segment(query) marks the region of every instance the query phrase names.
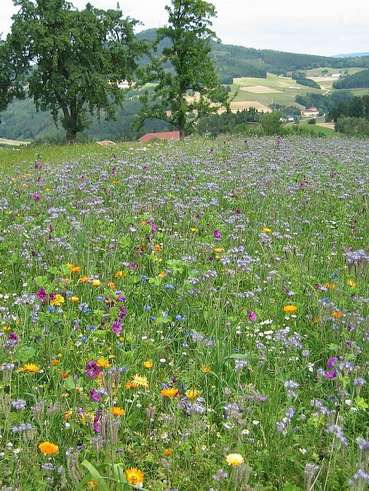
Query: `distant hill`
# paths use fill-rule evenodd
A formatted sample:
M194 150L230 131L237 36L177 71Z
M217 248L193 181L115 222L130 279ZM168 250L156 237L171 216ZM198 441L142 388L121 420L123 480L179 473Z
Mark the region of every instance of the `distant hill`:
M369 69L363 70L351 75L349 75L339 80L334 83L334 89L350 89L365 88L369 88Z
M317 83L313 88L310 80L308 85L305 78L300 78L298 83L290 77L280 81L276 75L287 74L313 69L324 68L330 68L335 69L355 67L369 69L369 56L342 58L318 56L292 53L270 50L262 50L212 42L212 52L220 79L222 83L231 85L234 78L243 80L243 77L256 77L252 82L253 87L248 90L241 85L239 94L236 99L235 104L239 104L256 107L260 104L268 107L273 101L283 105L290 105L294 103L296 95L309 97L312 92L318 92ZM0 114L0 137L11 139L32 140L45 140L62 141L64 137L64 130L55 128L50 114L42 111L38 112L31 100L15 101L6 111ZM138 135L132 124L139 108L138 94L133 91L124 103L123 109L118 110L116 121L106 121L93 116L91 127L80 136L81 139L113 139L118 138L135 139ZM138 33L138 37L151 43L156 40L156 29L151 29ZM147 121L145 131L164 130L168 127L163 122L155 121ZM160 53L169 44L169 40L163 40L158 49ZM148 63L148 57L143 57L140 64ZM302 87L301 82L310 87ZM318 97L324 97L320 94L314 94Z
M369 52L355 52L357 53L342 54L336 55L335 58L346 58L365 57L369 57Z
M361 57L360 59L353 57L346 57L344 58L302 54L269 50L262 50L213 42L212 45L213 56L216 63L220 78L223 83L232 83L232 78L245 77L255 77L266 78L267 72L279 75L301 70L305 70L323 67L341 68L358 67L369 67L369 58ZM138 37L149 42L153 42L156 37L156 29L149 29L138 34ZM159 45L159 53L168 45L169 41L165 40Z

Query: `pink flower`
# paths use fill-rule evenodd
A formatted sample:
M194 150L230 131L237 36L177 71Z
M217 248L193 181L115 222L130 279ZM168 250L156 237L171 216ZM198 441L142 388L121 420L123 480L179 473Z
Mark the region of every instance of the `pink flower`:
M213 235L215 239L216 240L220 240L222 239L222 235L220 230L215 230L213 234Z
M249 320L253 322L255 322L257 320L257 316L255 312L253 311L248 311L247 315L248 319Z
M112 330L118 337L121 334L122 330L122 323L118 320L116 320L112 325Z

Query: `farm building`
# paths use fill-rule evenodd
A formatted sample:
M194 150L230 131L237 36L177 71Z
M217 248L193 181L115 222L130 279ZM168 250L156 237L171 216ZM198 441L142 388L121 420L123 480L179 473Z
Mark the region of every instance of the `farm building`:
M304 109L301 112L301 116L313 118L319 116L319 110L315 107L312 107Z

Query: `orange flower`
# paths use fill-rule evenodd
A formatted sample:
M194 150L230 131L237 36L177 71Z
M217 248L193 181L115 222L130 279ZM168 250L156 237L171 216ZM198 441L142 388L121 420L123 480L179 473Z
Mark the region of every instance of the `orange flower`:
M58 445L55 444L48 441L44 441L38 445L38 447L41 453L46 456L50 456L55 455L59 453L59 449Z
M160 390L160 393L162 397L171 399L176 397L179 393L179 390L176 388L168 388Z
M160 253L162 249L161 245L160 244L156 244L155 246L154 244L154 250L156 253Z
M140 470L136 468L133 467L128 469L125 472L125 474L128 484L132 485L136 487L140 488L143 486L144 478L144 473Z
M293 305L289 304L291 305L286 305L283 307L283 311L288 314L295 314L297 311L297 307L294 305Z
M166 448L168 449L164 449L163 454L165 457L169 457L173 455L173 450L170 448Z
M111 412L113 416L117 417L124 416L125 414L125 410L122 408L118 406L115 406L111 408Z
M89 282L89 277L87 276L82 276L79 280L80 283L85 284Z
M343 312L336 310L331 313L331 317L335 319L341 319L343 316Z
M58 359L55 359L51 360L51 365L54 366L58 366L60 364L60 360Z

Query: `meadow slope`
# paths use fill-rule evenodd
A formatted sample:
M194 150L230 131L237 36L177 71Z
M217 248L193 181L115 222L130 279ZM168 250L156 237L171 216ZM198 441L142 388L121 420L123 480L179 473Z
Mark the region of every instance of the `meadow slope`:
M26 491L60 489L128 490L135 486L152 491L327 490L363 489L369 480L368 395L369 309L368 284L369 142L345 139L274 138L222 138L210 141L195 139L170 144L58 147L1 148L0 239L0 403L1 419L0 488Z

